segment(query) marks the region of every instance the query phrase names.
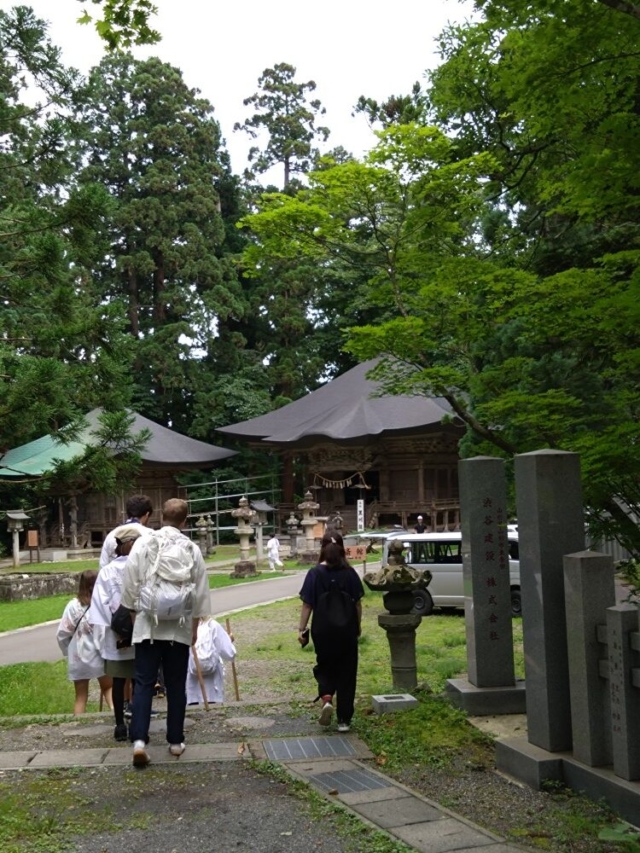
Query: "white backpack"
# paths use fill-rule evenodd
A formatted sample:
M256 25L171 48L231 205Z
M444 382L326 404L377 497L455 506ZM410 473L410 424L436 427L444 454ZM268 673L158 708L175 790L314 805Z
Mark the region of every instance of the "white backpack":
M193 579L193 573L196 563L195 545L182 534L164 529L152 533L145 542L149 559L154 562L139 593L139 609L147 613L156 625L158 621L179 620L182 624L193 610L193 601L195 586Z
M195 649L200 669L203 675L211 674L217 670L220 664L220 656L215 645L214 628L216 627L207 622L199 624ZM198 675L193 653L189 659L189 672L194 675Z

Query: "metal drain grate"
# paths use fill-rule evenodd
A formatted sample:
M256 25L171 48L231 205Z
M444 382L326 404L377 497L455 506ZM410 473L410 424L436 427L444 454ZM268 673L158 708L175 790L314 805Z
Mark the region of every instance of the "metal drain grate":
M314 758L323 758L350 757L356 755L356 749L347 739L338 737L310 737L306 738L293 738L264 740L263 745L268 758L275 761L302 760Z
M381 778L365 769L354 768L353 770L338 771L325 773L309 777L309 781L326 791L332 790L341 794L393 787L390 781Z

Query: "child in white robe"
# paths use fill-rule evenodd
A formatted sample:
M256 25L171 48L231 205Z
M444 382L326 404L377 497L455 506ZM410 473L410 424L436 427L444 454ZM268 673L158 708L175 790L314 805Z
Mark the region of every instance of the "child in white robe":
M196 645L196 653L201 666L202 678L208 703L224 703L224 678L225 672L224 661L232 661L236 655L236 650L232 640L223 627L212 617L204 617L200 620ZM187 699L187 705L203 704L202 690L197 675L197 670L192 646L190 653L186 685Z

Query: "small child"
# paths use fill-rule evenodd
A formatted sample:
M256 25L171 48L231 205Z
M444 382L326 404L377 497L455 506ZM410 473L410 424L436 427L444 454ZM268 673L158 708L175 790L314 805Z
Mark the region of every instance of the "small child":
M95 632L87 617L93 589L97 576L97 571L88 570L80 573L78 595L67 604L58 627L57 640L60 648L68 661L68 679L74 683L75 692L74 715L85 714L88 697L89 681L93 678L97 678L108 706L112 708L111 692L112 684L111 678L104 674L104 661L100 653L100 629L96 627Z
M233 640L216 620L209 616L201 619L198 628L195 650L200 667L204 689L208 702L215 703L224 703L224 676L225 672L223 662L233 660L236 655L236 651ZM202 688L199 681L194 653L194 647L191 647L186 684L187 698L187 703L191 705L203 703Z

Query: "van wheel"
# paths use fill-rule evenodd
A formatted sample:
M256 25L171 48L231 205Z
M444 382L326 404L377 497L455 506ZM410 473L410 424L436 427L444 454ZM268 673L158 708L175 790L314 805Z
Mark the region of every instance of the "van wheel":
M413 597L413 607L410 613L423 616L427 616L431 614L433 610L433 600L427 589L417 589L412 591Z
M522 615L521 600L521 594L520 589L512 588L511 591L511 609L512 617L519 617Z

